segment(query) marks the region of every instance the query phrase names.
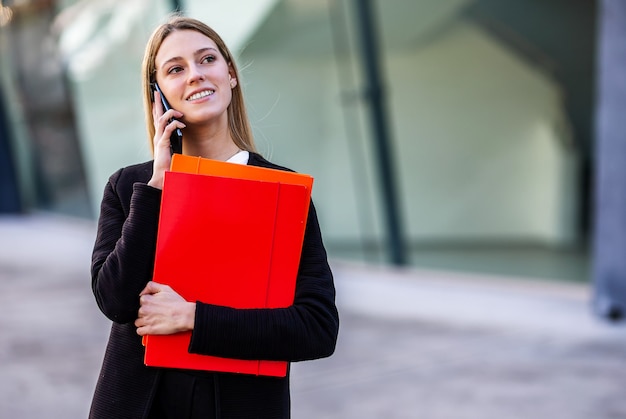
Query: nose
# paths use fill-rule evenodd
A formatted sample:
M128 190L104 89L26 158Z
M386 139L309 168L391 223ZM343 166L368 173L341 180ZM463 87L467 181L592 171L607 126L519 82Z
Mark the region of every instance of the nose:
M203 81L205 77L200 66L195 63L189 66L188 81L190 84L197 81Z

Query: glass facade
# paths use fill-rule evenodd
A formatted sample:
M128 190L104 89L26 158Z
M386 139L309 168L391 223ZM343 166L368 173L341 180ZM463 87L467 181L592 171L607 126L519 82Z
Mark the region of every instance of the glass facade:
M8 2L2 6L5 21L0 30L3 67L2 88L4 95L6 118L10 123L6 133L10 140L8 149L17 165L16 179L19 183L25 207L45 209L66 214L87 217L92 216L87 195L82 157L80 153L80 143L76 132L73 105L54 29L54 21L57 13L52 3Z
M409 262L415 266L586 280L586 215L589 129L587 120L592 112L591 95L572 86L592 86L593 73L566 71L574 65L579 69L592 68L595 3L570 8L569 4L523 7L521 0L506 3L474 0L450 0L430 2L335 0L246 0L241 2L188 0L179 2L187 14L206 22L222 34L237 57L257 145L268 159L316 177L313 195L331 257L382 263L392 262L393 235L389 233L391 211ZM118 167L149 159L141 100L139 70L144 43L155 24L163 19L175 4L165 1L74 3L35 13L14 11L12 21L1 29L4 102L20 100L20 107L9 112L22 194L33 197L31 205L67 212L95 214L105 180ZM587 47L577 53L554 47L560 37L575 36ZM562 24L557 31L541 33L537 18L558 16ZM373 25L361 25L363 5L371 5ZM378 74L372 77L367 58L372 58ZM381 143L388 152L386 169L382 158Z

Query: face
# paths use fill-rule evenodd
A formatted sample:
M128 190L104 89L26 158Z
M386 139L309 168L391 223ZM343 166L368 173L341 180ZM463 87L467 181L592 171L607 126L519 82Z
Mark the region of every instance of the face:
M171 33L162 43L155 57L156 80L172 108L184 113L182 120L186 125L214 123L227 124L227 115L226 110L230 103L232 96L232 89L237 83L231 68L224 58L213 40L201 33L193 30L182 30Z

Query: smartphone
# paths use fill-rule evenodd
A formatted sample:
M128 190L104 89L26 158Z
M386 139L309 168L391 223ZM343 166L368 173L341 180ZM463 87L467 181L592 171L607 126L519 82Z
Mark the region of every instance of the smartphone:
M170 137L170 149L172 154L175 153L182 154L182 140L183 136L180 128L176 128L172 133ZM155 90L159 92L159 93L164 110L167 111L171 109L171 107L166 99L157 83L156 82L151 84L153 91Z

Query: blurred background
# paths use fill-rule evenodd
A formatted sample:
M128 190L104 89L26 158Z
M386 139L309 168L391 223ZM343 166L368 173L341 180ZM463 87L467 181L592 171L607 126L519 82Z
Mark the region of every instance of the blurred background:
M626 305L626 218L624 129L626 56L626 4L619 0L341 0L0 0L0 212L9 217L43 213L93 227L107 177L120 167L151 159L143 118L139 66L150 31L176 8L216 28L236 56L257 145L266 158L315 177L313 194L329 255L337 266L357 266L383 274L398 268L511 283L511 278L572 290L582 307L592 302L600 318L621 319Z
M92 219L96 217L104 183L118 167L150 159L143 120L139 72L144 45L153 27L176 6L214 27L225 38L243 70L243 82L256 139L262 154L278 163L315 176L314 196L329 250L332 256L378 263L405 263L423 266L588 281L590 225L590 178L592 162L597 6L595 1L459 0L370 2L366 12L373 21L362 23L363 6L358 1L256 0L199 2L194 0L68 1L3 1L2 23L2 158L6 162L2 196L4 211L45 210Z

